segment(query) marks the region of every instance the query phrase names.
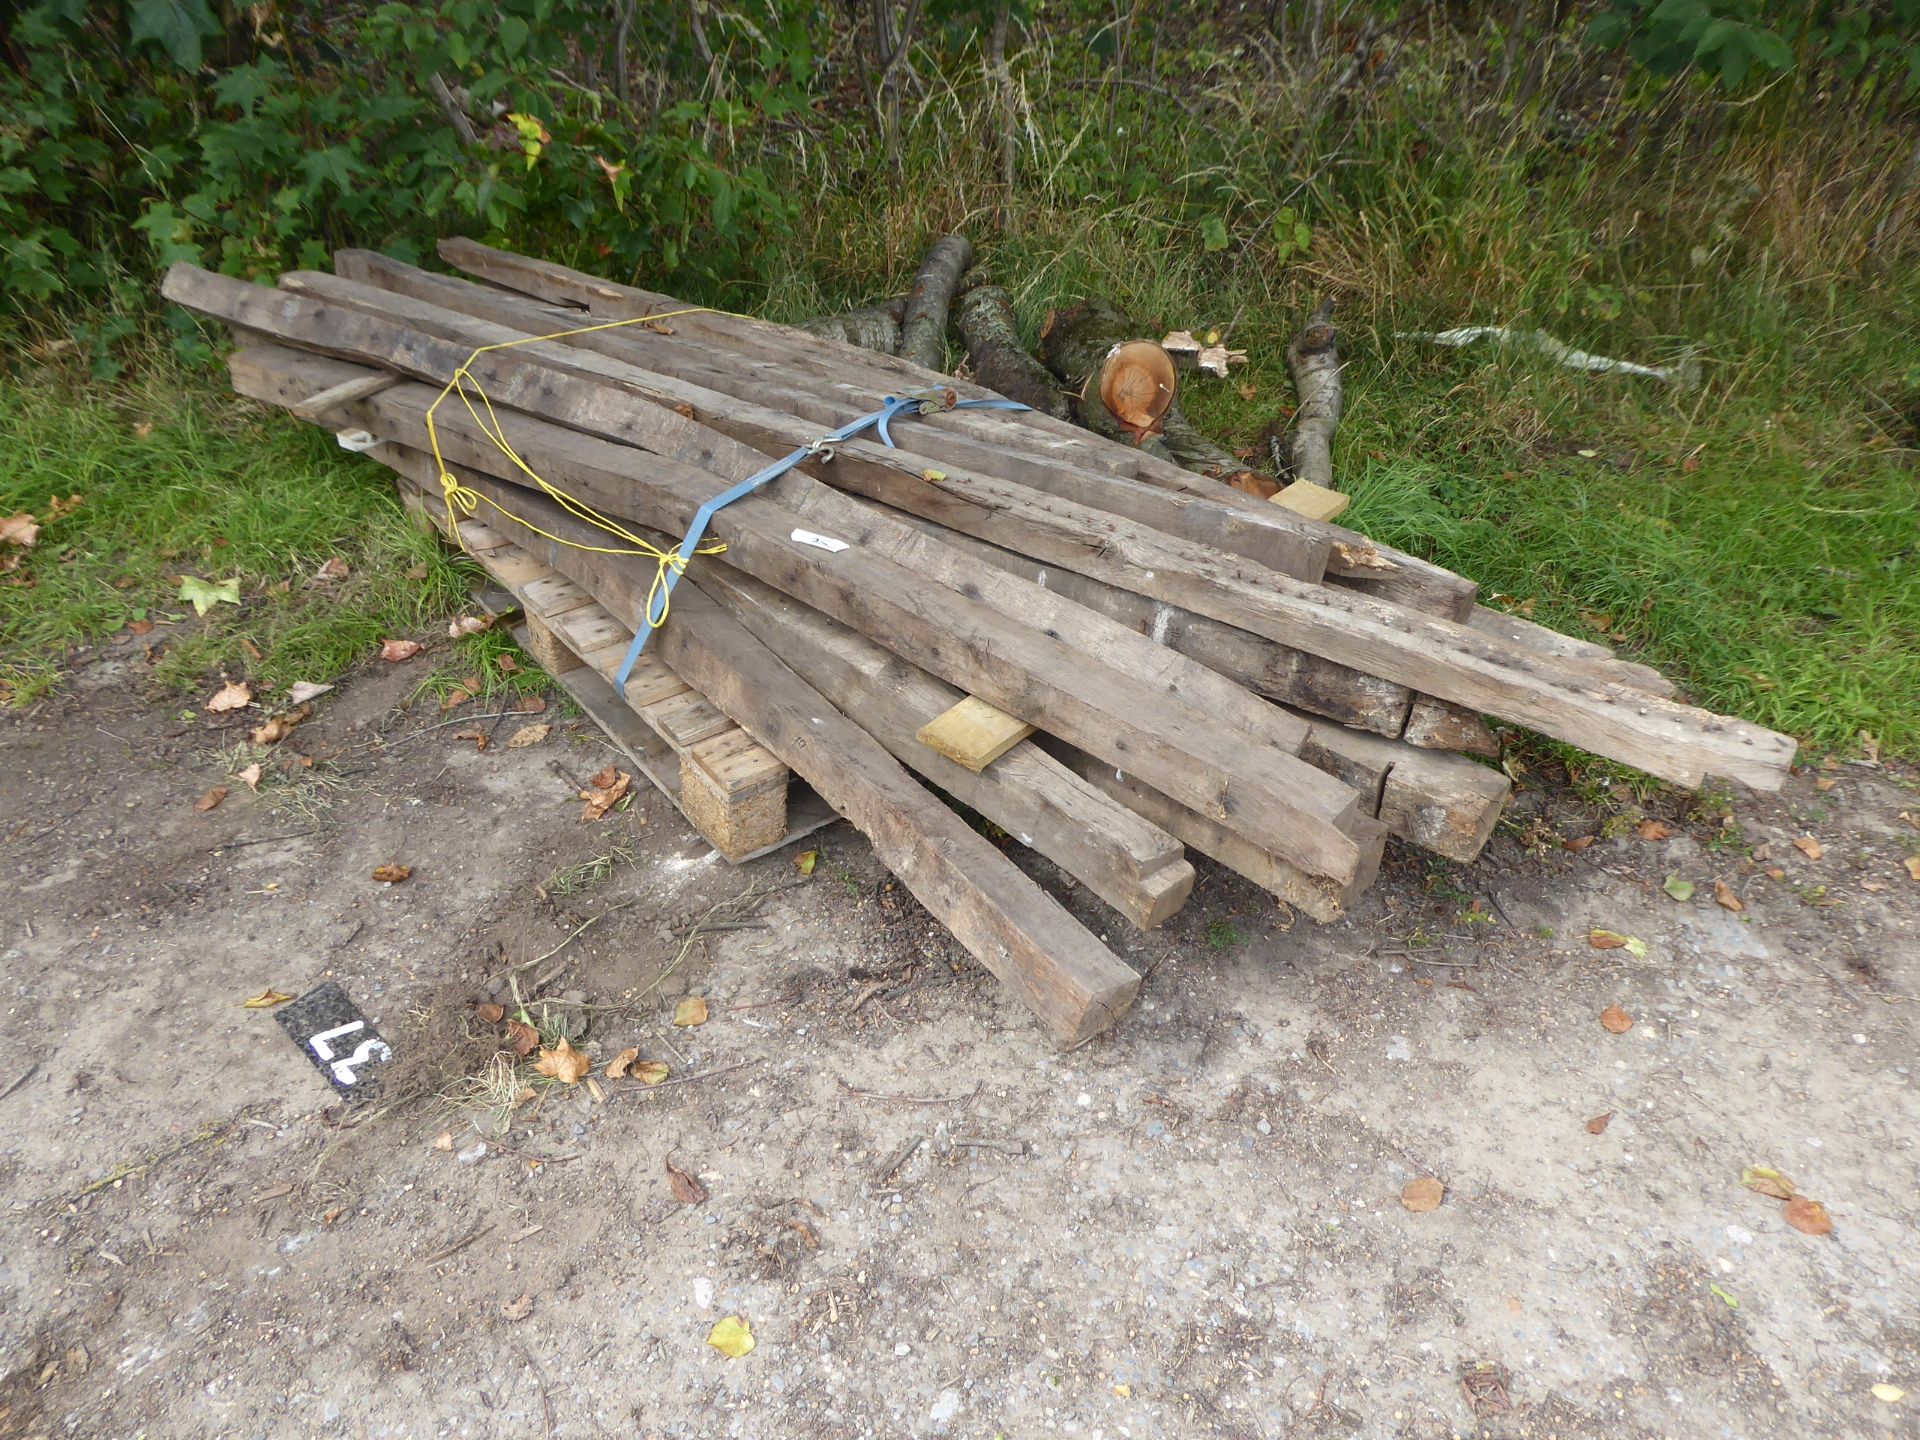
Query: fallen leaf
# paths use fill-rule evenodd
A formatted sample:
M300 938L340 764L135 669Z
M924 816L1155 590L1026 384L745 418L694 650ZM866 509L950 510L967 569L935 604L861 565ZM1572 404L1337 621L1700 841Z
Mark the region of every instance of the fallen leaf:
M679 1001L675 1010L672 1023L676 1026L686 1028L696 1027L708 1022L709 1012L707 1001L702 996L686 996Z
M1603 634L1610 632L1613 622L1613 616L1609 613L1586 609L1582 609L1578 612L1581 619L1592 628Z
M243 1008L254 1009L268 1009L293 1000L295 996L269 988L243 1001Z
M1837 780L1831 777L1824 776L1816 779L1815 784L1816 790L1824 793L1832 790L1837 784Z
M322 684L311 682L301 681L293 684L288 691L288 701L296 706L303 704L331 691L335 686L329 684Z
M1130 1399L1132 1395L1132 1388L1130 1383L1120 1381L1112 1386L1113 1393L1118 1397L1124 1399Z
M410 866L395 864L384 864L373 870L370 875L374 880L391 885L396 885L408 880L412 872Z
M546 739L551 729L550 723L540 722L520 726L507 741L507 748L512 749L524 748L541 742Z
M542 1048L535 1067L538 1072L570 1085L578 1084L589 1072L592 1064L586 1055L574 1049L563 1035L555 1048Z
M509 1047L513 1049L517 1057L524 1058L541 1045L537 1030L527 1022L516 1019L508 1022L505 1038Z
M1633 1026L1635 1020L1620 1007L1610 1006L1601 1013L1600 1022L1610 1033L1623 1034Z
M454 734L452 738L459 741L473 741L477 752L485 751L490 742L490 738L485 732L477 731L459 731Z
M475 1015L482 1023L491 1024L496 1024L503 1020L505 1012L502 1005L492 1002L483 1002L475 1006Z
M1574 852L1580 852L1594 844L1598 836L1589 835L1574 838L1564 841L1562 845L1563 849Z
M40 528L33 514L22 512L0 520L0 543L10 544L23 549L32 548L36 543Z
M227 681L204 706L206 712L217 714L233 712L243 709L252 703L252 691L245 682Z
M1590 1119L1586 1124L1587 1132L1591 1135L1600 1135L1606 1130L1612 1118L1612 1112L1608 1112Z
M630 1075L648 1086L658 1085L668 1078L669 1068L664 1062L654 1061L644 1061L633 1065Z
M337 1206L329 1209L323 1213L321 1218L323 1225L330 1226L339 1220L346 1212L346 1206Z
M933 468L925 468L921 473L922 479L930 483L938 483L946 481L948 477L947 472Z
M740 1359L753 1350L755 1343L749 1323L739 1316L731 1316L717 1322L712 1328L706 1342L731 1358Z
M1906 858L1904 864L1906 869L1913 880L1920 881L1920 856Z
M1714 884L1714 897L1716 902L1725 909L1736 912L1742 911L1747 907L1730 885L1724 879L1715 879Z
M450 1152L454 1149L454 1138L451 1132L447 1131L438 1136L434 1141L432 1147L435 1151Z
M400 663L411 659L420 654L425 647L419 642L409 639L388 639L382 643L380 658L389 663Z
M1793 846L1810 860L1819 861L1824 855L1824 845L1816 838L1810 835L1799 837L1793 841Z
M674 1197L685 1205L698 1205L705 1202L709 1196L707 1188L692 1174L677 1167L669 1160L665 1166Z
M795 868L804 876L809 876L813 873L819 858L817 850L808 850L795 857L794 862Z
M1783 1200L1793 1199L1796 1192L1792 1181L1774 1168L1760 1166L1749 1166L1743 1170L1741 1181L1743 1186L1760 1194Z
M1768 867L1765 872L1768 877L1776 881L1780 881L1785 879L1785 872L1783 868L1779 867Z
M230 792L227 786L222 785L210 788L195 804L195 810L202 813L210 811L218 807Z
M1884 1382L1874 1384L1870 1389L1875 1398L1885 1403L1892 1404L1899 1402L1904 1396L1906 1392L1898 1386Z
M429 573L429 567L423 563L412 567L406 572L407 578L417 581L426 579Z
M638 1059L639 1051L637 1047L629 1047L618 1054L607 1066L604 1073L608 1079L619 1079L625 1077Z
M1402 1189L1401 1202L1405 1209L1413 1213L1426 1213L1435 1209L1441 1204L1445 1191L1443 1183L1433 1177L1423 1177L1410 1182Z
M1710 1282L1709 1289L1712 1294L1726 1304L1728 1308L1737 1310L1740 1306L1740 1302L1737 1298L1717 1284Z
M463 686L456 686L443 699L440 706L441 713L446 713L466 703L474 698L473 694Z
M337 556L328 560L315 572L314 579L321 582L341 580L348 578L351 572L344 560Z
M486 616L463 615L455 618L448 626L448 637L456 640L465 636L484 632L492 626L494 617Z
M1880 757L1880 743L1877 737L1865 729L1861 729L1858 734L1864 758L1871 764L1878 764Z
M589 788L578 792L580 798L586 802L581 817L582 823L601 819L627 795L632 779L631 775L610 766L590 779Z
M133 635L137 637L151 633L155 626L151 620L143 619L137 619L130 622L126 628Z
M254 728L251 734L252 743L264 746L278 743L312 715L312 706L306 703L287 713L270 719L262 725Z
M520 698L510 708L513 713L534 714L543 713L547 708L547 702L539 695L529 695Z
M503 654L498 657L497 664L502 673L511 674L520 672L520 667L513 656L509 654Z
M520 1297L503 1305L501 1313L510 1322L522 1321L530 1316L534 1307L534 1300L530 1293L523 1293Z
M1665 823L1654 819L1644 819L1636 826L1636 832L1641 839L1648 841L1658 841L1670 838L1671 830Z
M1833 1222L1822 1204L1803 1196L1796 1196L1787 1201L1785 1208L1785 1217L1788 1224L1800 1232L1814 1236L1829 1235L1834 1230Z
M260 763L252 763L245 767L237 773L237 778L247 785L250 791L257 791L263 772Z
M1670 897L1679 902L1691 901L1696 889L1695 884L1676 875L1669 875L1664 882L1663 888Z
M204 617L216 603L238 604L240 599L238 576L219 582L210 582L194 575L184 575L181 580L178 598L192 604L197 615Z

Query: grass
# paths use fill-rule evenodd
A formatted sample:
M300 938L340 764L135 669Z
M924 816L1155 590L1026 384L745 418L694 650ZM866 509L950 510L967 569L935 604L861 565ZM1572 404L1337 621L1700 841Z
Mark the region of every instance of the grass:
M329 436L235 402L214 375L189 374L150 356L131 381L111 388L84 383L55 364L0 378L0 431L10 436L9 465L0 476L0 515L28 512L48 521L22 566L0 581L0 698L29 704L58 683L77 647L101 645L131 625L172 625L149 675L161 691L197 693L224 675L250 680L264 699L300 680L326 682L375 654L387 636L444 637L447 618L463 609L476 573L415 529L397 503L387 472L334 446ZM451 669L509 689L516 678L499 669L511 640L488 631L452 646ZM216 604L203 619L178 597L184 576L239 581L240 604ZM333 559L347 565L345 579L314 578ZM55 498L79 501L49 521Z
M1318 296L1339 298L1347 401L1335 462L1354 527L1475 577L1493 601L1661 666L1701 701L1839 750L1872 733L1888 757L1920 753L1920 507L1913 482L1920 439L1920 246L1911 227L1872 249L1913 137L1902 123L1808 74L1730 104L1704 85L1652 88L1562 37L1552 87L1525 109L1492 92L1493 33L1428 24L1394 29L1375 71L1330 101L1327 87L1346 56L1289 72L1238 24L1174 9L1115 91L1067 13L1030 28L1015 49L1020 183L1008 194L994 175L994 100L970 51L915 80L895 176L864 138L864 120L824 101L807 145L770 129L781 184L811 203L735 283L686 297L787 319L902 292L931 238L956 229L975 238L982 276L1009 287L1030 337L1049 307L1088 293L1114 300L1150 330L1220 326L1252 359L1230 382L1193 380L1185 397L1194 420L1236 449L1291 413L1285 343ZM402 521L379 472L280 419L256 420L220 397L218 384L136 365L137 382L102 393L28 374L0 384L0 421L20 458L0 482L0 515L79 491L87 503L49 528L27 569L33 590L0 590L0 677L25 701L56 683L63 653L145 616L177 612L178 575L242 576L245 604L190 627L154 669L159 683L202 683L223 670L276 684L337 674L391 633L412 633L460 607L467 578ZM1652 363L1697 358L1702 383L1685 392L1636 378L1573 374L1519 351L1437 349L1402 335L1470 322L1542 327L1582 349ZM503 636L465 640L443 676L516 686ZM354 572L336 592L315 592L305 578L336 553ZM1272 223L1284 208L1312 226L1301 251ZM589 253L552 256L593 270ZM1214 219L1228 244L1207 248Z

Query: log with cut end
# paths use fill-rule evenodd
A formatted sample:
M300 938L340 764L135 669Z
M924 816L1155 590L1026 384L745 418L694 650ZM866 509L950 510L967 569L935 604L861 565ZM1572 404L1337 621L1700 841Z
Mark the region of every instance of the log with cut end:
M1073 417L1096 433L1140 445L1160 434L1163 419L1174 402L1178 384L1176 367L1161 345L1141 338L1124 316L1101 302L1089 300L1050 312L1041 331L1039 357L1046 369L1056 376L1071 399Z
M996 286L979 286L969 291L960 301L957 319L975 381L1034 410L1063 419L1068 417L1069 403L1049 372L1021 344L1010 298L1005 290Z
M816 316L800 322L797 328L813 335L889 355L898 355L902 342L902 328L906 305L905 296L881 304Z

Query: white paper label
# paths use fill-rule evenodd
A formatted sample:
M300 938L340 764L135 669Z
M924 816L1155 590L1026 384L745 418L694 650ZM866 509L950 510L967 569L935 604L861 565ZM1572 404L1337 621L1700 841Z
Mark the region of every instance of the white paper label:
M847 542L803 529L796 528L790 535L793 541L836 553L850 548Z
M337 432L336 439L341 448L355 452L365 452L380 443L376 437L364 429Z

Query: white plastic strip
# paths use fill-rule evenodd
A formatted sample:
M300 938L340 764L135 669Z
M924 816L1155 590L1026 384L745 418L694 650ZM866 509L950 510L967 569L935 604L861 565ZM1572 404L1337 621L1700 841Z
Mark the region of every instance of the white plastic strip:
M836 553L849 548L848 542L807 530L796 528L791 532L791 539L795 542Z

